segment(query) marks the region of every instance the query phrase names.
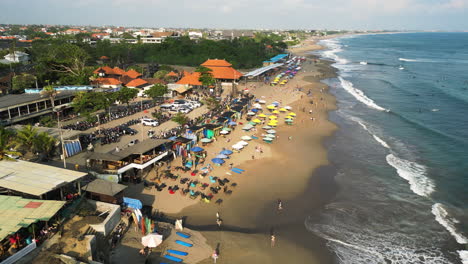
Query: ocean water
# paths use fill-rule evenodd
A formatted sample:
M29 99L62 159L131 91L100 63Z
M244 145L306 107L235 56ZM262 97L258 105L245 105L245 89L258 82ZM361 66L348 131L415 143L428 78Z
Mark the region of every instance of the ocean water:
M337 78L325 80L338 100L338 110L331 113L330 119L339 125L340 129L328 143L330 161L339 171L335 177L339 190L334 200L329 203L319 215L311 215L305 222L307 229L327 240L327 245L336 255L339 263L468 263L468 33L409 33L353 36L321 41L328 49L318 53L325 59L333 60L339 74Z

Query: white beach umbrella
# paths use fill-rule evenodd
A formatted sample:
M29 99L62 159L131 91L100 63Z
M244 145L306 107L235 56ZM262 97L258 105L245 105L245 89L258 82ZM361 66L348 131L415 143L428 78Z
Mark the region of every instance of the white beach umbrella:
M276 131L272 129L270 130L265 131L270 134L275 134L276 132Z
M263 137L266 137L275 138L277 137L273 134L268 134Z
M268 130L272 128L271 126L266 126L262 127L263 129Z
M221 132L220 130L220 134L225 134L223 135L228 134L230 133L230 132L226 130L222 130Z
M245 146L235 144L235 145L232 146L233 149L239 150L243 148Z
M285 106L284 108L288 110L291 110L293 108L290 106Z
M149 234L143 237L142 238L142 242L143 246L147 247L154 248L161 244L163 240L163 236L159 234L155 233L151 233L153 234Z
M260 105L261 104L265 104L267 102L264 100L259 100Z
M247 115L252 116L256 114L253 112L248 112Z
M262 109L262 106L258 103L257 103L253 105L253 108Z
M245 130L249 130L253 128L253 126L249 124L245 126L241 129Z

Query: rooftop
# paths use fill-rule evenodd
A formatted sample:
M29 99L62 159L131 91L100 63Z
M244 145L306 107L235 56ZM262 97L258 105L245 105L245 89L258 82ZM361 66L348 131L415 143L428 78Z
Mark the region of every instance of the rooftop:
M101 179L97 179L84 186L83 189L84 191L101 194L109 196L113 196L123 191L123 190L127 188L127 186L120 184L108 181Z
M200 73L198 72L191 73L185 72L185 74L176 84L198 85L202 85L203 84L199 81Z
M210 67L208 66L217 67L229 67L233 65L231 64L225 60L212 59L208 59L208 60L201 64L201 66Z
M131 81L126 84L127 87L131 87L136 88L141 86L148 85L148 82L142 79L138 78L139 79L135 79Z
M22 198L15 196L10 196L0 195L0 214L2 217L2 221L0 221L0 240L4 240L8 235L16 233L20 228L26 227L38 221L47 221L51 218L62 208L66 201L35 200Z
M8 161L2 160L0 163L0 187L36 196L40 196L46 193L72 182L85 177L87 173L55 167L53 166L25 161L20 160L14 161Z
M14 106L29 103L40 100L51 100L47 97L42 96L39 94L7 94L9 95L1 96L0 99L0 109ZM74 92L63 91L59 93L58 93L55 99L59 99L68 97L74 94Z

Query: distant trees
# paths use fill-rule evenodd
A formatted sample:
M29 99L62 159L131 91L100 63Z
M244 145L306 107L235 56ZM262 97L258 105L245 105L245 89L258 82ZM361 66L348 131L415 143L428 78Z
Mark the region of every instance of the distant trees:
M164 70L160 70L156 72L155 72L153 76L153 78L160 79L164 79L169 72L169 71Z
M160 84L156 84L149 88L148 90L144 91L144 94L156 101L158 99L165 95L168 91L168 89L166 85Z
M14 135L14 133L12 130L4 128L5 127L0 127L0 160L15 160L9 156L17 156L21 155L21 153L17 151L13 150L14 143L13 139Z
M51 156L55 148L56 140L46 132L39 133L36 128L28 125L18 130L6 129L0 126L0 160L4 159L7 160L12 160L11 156L37 157L37 154L47 159Z
M116 101L118 91L114 93L104 92L78 92L72 102L71 106L72 106L75 113L79 113L85 116L94 111L103 110L107 111L112 104Z
M47 97L50 99L52 107L55 107L54 99L57 94L57 92L52 85L46 85L48 86L44 86L40 93L42 96Z
M36 78L34 75L26 73L22 73L22 74L14 76L13 79L12 85L12 89L14 93L23 93L26 88L30 88L35 86Z
M122 103L129 105L129 102L137 96L139 90L132 88L123 87L118 91L114 93L116 101L120 101Z

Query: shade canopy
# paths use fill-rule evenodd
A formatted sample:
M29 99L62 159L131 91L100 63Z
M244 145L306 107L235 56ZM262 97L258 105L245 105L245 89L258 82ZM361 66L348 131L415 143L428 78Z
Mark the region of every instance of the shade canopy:
M247 146L249 143L245 141L238 141L240 142L236 143L237 144L245 146Z
M276 132L276 131L272 129L270 130L265 131L269 134L275 134Z
M273 128L270 126L266 126L262 127L263 129L267 130Z
M297 115L293 112L289 113L288 115L292 116L296 116Z
M142 238L142 242L143 246L147 247L154 248L161 244L163 240L163 236L159 234L155 233L151 233L153 234L149 234L143 237Z
M268 104L267 109L274 109L277 107L274 105L269 105Z
M253 120L252 121L252 122L256 123L260 123L263 122L259 119L255 119Z
M212 162L216 164L222 164L226 162L222 159L220 158L215 158L211 160L213 161Z
M222 130L221 132L220 130L220 134L229 134L230 132L226 130Z
M243 140L247 140L248 141L253 139L249 136L242 136L241 139Z
M277 114L281 113L277 110L275 110L271 113Z
M241 129L245 130L249 130L253 128L253 126L249 124L245 126Z
M256 113L251 111L246 114L250 116L256 115L254 114Z
M277 117L273 115L272 115L267 118L271 119L277 119Z
M279 111L281 112L285 112L288 110L285 108L280 108Z
M252 106L255 108L260 109L263 107L258 103L257 103Z
M265 104L267 102L264 100L259 100L258 102L261 104Z
M227 131L231 131L233 129L226 127L225 127L221 130Z
M208 143L212 141L212 139L206 138L202 138L200 141L204 143Z
M243 148L245 146L241 145L238 145L236 144L232 146L233 149L237 149L238 150Z
M273 141L273 138L268 137L264 137L263 140L266 141Z
M223 154L219 154L214 158L224 159L228 158L228 156Z
M268 116L266 115L262 113L263 114L259 114L258 117L262 118L266 118Z
M199 152L205 150L202 148L197 146L197 147L192 148L191 151L194 152Z
M229 150L225 149L227 150L223 150L219 153L225 155L229 155L233 153L231 150Z

